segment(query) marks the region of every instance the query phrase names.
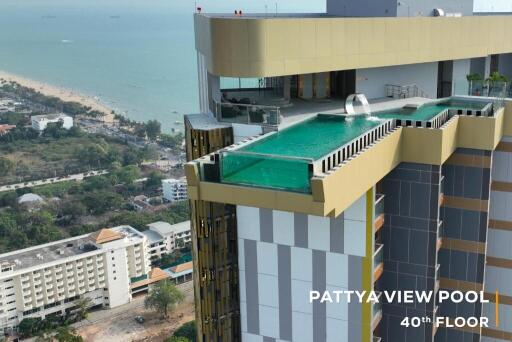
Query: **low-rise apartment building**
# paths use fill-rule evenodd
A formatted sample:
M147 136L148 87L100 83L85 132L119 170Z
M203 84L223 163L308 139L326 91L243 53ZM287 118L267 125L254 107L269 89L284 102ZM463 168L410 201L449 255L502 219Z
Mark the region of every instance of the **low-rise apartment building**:
M148 225L149 229L141 233L148 238L148 251L151 261L161 258L165 254L172 253L177 248L181 248L191 241L190 221L186 221L172 225L166 222L155 222Z
M16 328L23 319L30 317L45 317L50 314L64 314L72 312L78 301L85 298L91 299L91 306L112 308L131 302L132 293L146 290L151 283L166 278L160 269L150 269L150 263L147 251L148 243L146 236L129 226L121 226L110 229L103 229L94 233L57 241L0 255L0 330L7 332Z
M164 197L167 201L172 202L180 201L188 199L187 192L187 182L185 178L178 179L166 179L162 180L162 185Z
M70 129L73 125L73 118L69 116L62 113L57 114L53 114L37 115L31 117L31 124L33 129L41 132L45 130L49 124L62 122L62 127L66 129Z

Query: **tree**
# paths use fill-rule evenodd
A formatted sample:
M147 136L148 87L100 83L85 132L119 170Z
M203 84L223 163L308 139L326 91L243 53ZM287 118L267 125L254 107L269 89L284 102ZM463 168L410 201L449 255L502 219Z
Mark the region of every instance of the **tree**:
M0 157L0 176L2 177L7 175L14 167L14 162L4 157Z
M137 152L139 151L132 149L134 148L130 148L125 151L123 155L123 165L133 165L140 164L143 160L142 154Z
M154 144L148 144L143 148L141 152L142 156L143 159L148 160L157 160L159 156L159 154L157 146Z
M120 208L123 203L123 198L118 194L114 192L104 191L98 191L87 195L82 199L82 203L86 206L91 213L95 215L100 215L110 210L116 209Z
M145 187L150 188L156 188L161 186L162 179L164 178L163 174L161 172L157 171L152 171L147 178L147 179L145 183Z
M41 318L37 317L35 318L24 318L20 323L18 327L18 331L21 337L30 337L36 335L39 331L41 326L42 320Z
M77 310L76 308L77 316L78 320L82 320L87 318L88 314L88 310L90 309L92 305L92 301L91 299L87 297L82 297L76 304Z
M155 120L149 120L145 125L146 134L149 139L152 140L156 140L156 139L161 133L161 124L159 121Z
M173 284L169 280L159 281L155 287L150 290L145 300L145 308L152 309L162 314L164 318L168 318L168 313L174 309L177 304L183 302L184 298L184 294Z
M65 202L62 207L61 211L63 216L70 216L73 221L81 216L85 215L87 208L81 203L77 201L72 201L74 202Z
M173 337L183 337L192 342L196 342L197 331L197 327L196 326L195 321L191 321L184 324L174 332Z
M55 339L59 342L82 342L83 338L78 334L77 335L76 329L73 328L67 325L63 326L61 326L57 328L55 336Z
M178 150L181 146L184 138L182 133L178 133L174 135L166 134L161 134L160 137L160 144L163 146L170 148L174 150Z
M121 183L127 185L131 184L140 177L140 170L137 166L133 165L129 165L122 168L112 173L113 181L115 183Z
M173 336L163 341L166 342L193 342L189 339L184 337L179 337Z

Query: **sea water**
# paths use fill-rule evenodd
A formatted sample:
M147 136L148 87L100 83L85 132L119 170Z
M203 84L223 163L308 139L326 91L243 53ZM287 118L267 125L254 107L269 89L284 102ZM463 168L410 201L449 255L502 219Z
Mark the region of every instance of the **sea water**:
M201 6L208 12L230 12L237 8L255 12L275 11L275 1L206 0L202 1L182 0L1 0L0 5L0 70L68 89L92 97L135 120L142 121L156 119L162 122L164 130L168 131L172 128L182 130L183 113L193 113L198 111L196 56L194 41L193 16L195 6ZM325 10L325 4L319 0L317 5L305 0L280 0L278 11L321 12Z

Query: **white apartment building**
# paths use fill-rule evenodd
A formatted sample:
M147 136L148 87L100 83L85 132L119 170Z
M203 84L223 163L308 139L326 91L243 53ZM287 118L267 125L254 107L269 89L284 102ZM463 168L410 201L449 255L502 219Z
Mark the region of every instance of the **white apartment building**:
M56 114L36 115L31 117L31 124L33 129L41 132L45 130L49 124L62 122L62 127L66 129L70 129L73 125L73 118L69 116L62 113Z
M163 196L167 201L172 202L180 201L188 199L187 190L187 182L185 177L178 179L166 179L162 180Z
M186 221L172 225L166 222L159 221L147 225L149 229L141 233L146 236L148 243L148 253L151 261L161 258L163 254L167 254L172 252L177 248L181 248L191 241L190 221Z
M148 244L146 236L129 226L120 226L109 229L103 229L97 232L24 249L0 255L0 331L8 332L16 328L24 318L33 317L43 318L47 315L57 313L70 313L80 298L91 298L91 306L112 308L131 302L132 293L146 290L151 283L167 277L160 269L150 269L150 263L147 251Z

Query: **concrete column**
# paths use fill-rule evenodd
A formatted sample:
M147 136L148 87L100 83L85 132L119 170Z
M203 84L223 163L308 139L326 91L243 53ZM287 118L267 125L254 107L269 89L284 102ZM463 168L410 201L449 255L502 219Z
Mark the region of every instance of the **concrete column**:
M287 100L289 101L291 98L291 76L286 76L284 77L283 92L283 97Z
M490 76L491 62L491 56L489 55L485 57L485 62L484 75L484 79L486 79Z

